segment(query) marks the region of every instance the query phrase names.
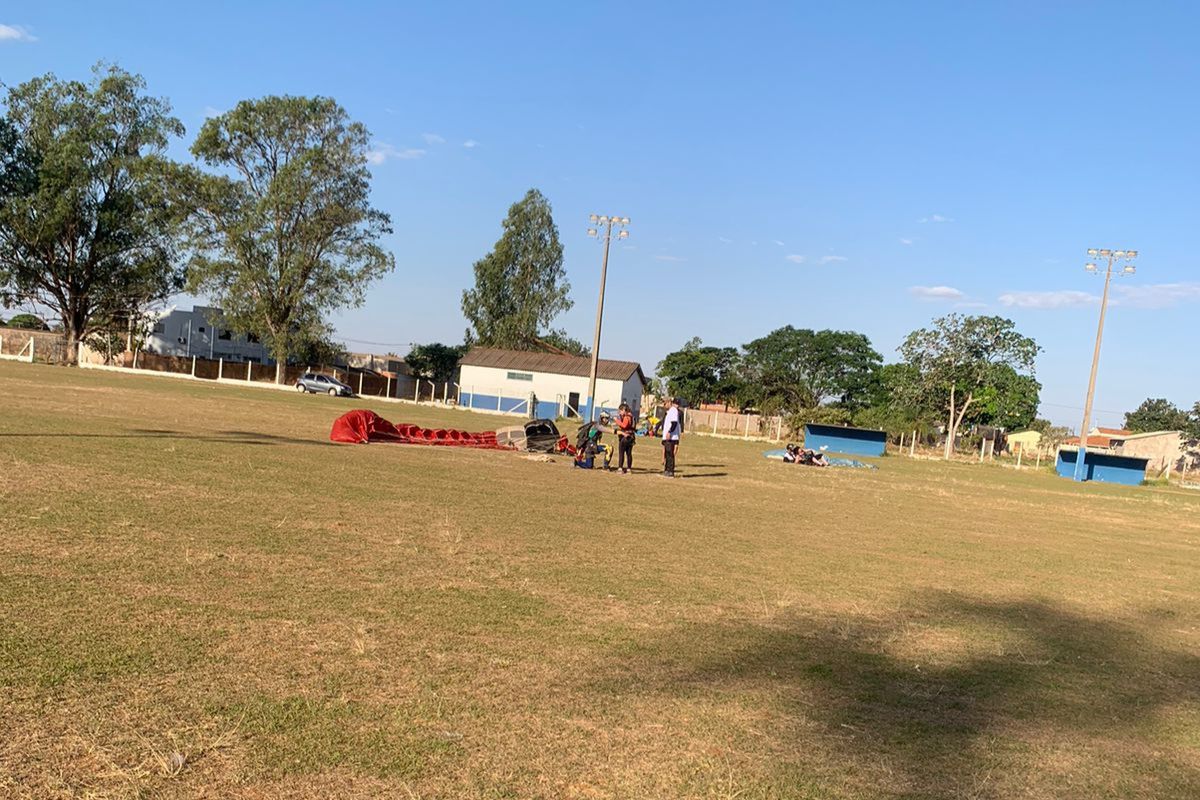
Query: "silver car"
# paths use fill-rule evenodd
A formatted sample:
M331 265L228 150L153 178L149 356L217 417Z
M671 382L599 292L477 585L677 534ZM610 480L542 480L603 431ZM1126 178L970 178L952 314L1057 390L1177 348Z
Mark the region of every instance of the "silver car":
M332 377L321 374L307 373L298 379L295 385L298 391L302 393L324 393L332 396L353 397L355 392L349 386Z

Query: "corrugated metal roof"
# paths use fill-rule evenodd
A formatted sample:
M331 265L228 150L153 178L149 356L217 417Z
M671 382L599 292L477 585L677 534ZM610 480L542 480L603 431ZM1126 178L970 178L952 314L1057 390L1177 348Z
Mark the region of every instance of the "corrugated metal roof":
M586 377L590 375L590 358L529 351L516 351L476 347L469 351L459 362L461 366L474 366ZM639 364L635 362L599 359L596 377L611 380L626 381L636 373L644 386L646 380Z

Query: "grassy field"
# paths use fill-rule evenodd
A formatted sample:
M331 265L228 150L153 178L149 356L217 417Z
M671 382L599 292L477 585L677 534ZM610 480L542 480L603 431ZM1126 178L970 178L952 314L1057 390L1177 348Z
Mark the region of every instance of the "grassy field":
M362 404L393 420L480 430L503 424L498 417L0 361L0 797L417 798L1196 798L1200 786L1200 496L1178 489L1078 485L1041 472L886 458L877 471L803 469L761 459L762 444L693 437L681 449L683 480L591 473L506 453L396 446L328 445L329 425L339 413ZM657 467L659 451L643 442L638 467Z

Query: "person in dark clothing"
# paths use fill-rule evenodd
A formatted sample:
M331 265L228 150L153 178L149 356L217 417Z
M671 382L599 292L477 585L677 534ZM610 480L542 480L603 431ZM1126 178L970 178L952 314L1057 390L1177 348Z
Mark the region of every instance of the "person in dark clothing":
M636 438L636 419L627 403L621 402L615 424L618 441L618 466L622 474L628 474L632 469L632 453Z
M676 458L682 429L682 418L680 410L681 401L679 397L671 398L670 406L665 415L662 425L662 437L664 452L664 465L663 476L671 478L675 477Z

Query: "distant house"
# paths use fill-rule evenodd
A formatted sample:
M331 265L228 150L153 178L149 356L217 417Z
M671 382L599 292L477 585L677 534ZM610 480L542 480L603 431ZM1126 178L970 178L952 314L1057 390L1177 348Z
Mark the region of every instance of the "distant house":
M236 334L227 326L221 308L194 306L192 310L171 309L152 321L142 347L144 351L161 355L218 359L231 361L273 364L266 347L251 336Z
M460 360L460 405L487 410L510 411L519 409L532 393L537 399L537 417L575 416L589 417L593 400L588 396L590 365L590 358L544 353L482 348L474 348ZM622 401L627 401L637 415L647 381L639 364L635 362L600 359L598 363L595 404L598 412L602 410L615 411Z
M1088 433L1088 448L1095 450L1104 450L1116 453L1124 441L1134 434L1127 429L1119 428L1093 427ZM1069 446L1078 447L1081 437L1075 436L1064 439L1063 444Z
M345 367L368 370L382 374L389 374L393 376L407 376L413 374L404 359L394 355L380 355L369 353L347 352L342 360Z
M1042 434L1038 431L1032 430L1028 430L1006 435L1007 448L1014 454L1018 451L1022 451L1026 453L1034 452L1041 448Z

